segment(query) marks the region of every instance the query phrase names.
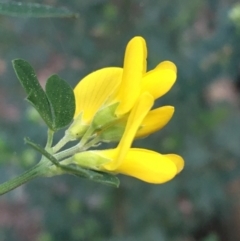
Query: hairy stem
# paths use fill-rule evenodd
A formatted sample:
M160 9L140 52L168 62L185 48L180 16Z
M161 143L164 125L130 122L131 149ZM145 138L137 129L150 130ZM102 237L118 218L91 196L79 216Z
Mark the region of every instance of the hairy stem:
M0 185L0 195L2 195L14 189L31 180L37 177L43 176L42 175L46 169L46 165L43 165L41 162L30 169L26 171L22 174L12 179L1 184Z

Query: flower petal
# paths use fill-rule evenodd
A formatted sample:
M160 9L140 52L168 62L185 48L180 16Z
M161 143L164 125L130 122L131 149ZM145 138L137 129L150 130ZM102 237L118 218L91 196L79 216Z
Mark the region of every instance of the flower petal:
M120 166L116 170L116 172L134 177L142 180L146 182L151 183L158 184L166 182L172 179L177 173L177 169L175 164L166 155L162 155L156 152L144 149L131 148L128 152Z
M166 156L168 158L173 162L174 162L177 168L177 173L178 173L183 169L184 165L184 161L182 157L178 155L174 154L167 154L163 155Z
M167 70L173 70L176 74L177 72L177 68L175 64L173 62L169 61L164 61L160 63L156 66L155 70L156 69L160 69L165 70L169 69Z
M172 118L174 111L174 107L172 106L162 106L164 107L157 108L149 112L142 122L139 130L137 131L136 138L144 137L157 131L164 127L170 120Z
M120 103L117 109L116 114L118 115L122 115L130 111L139 96L141 88L140 85L142 78L143 74L145 74L146 70L146 62L147 52L145 40L141 37L133 37L129 42L126 49L125 53L123 71L122 80L117 99Z
M89 123L92 119L95 114L119 86L121 81L122 75L122 68L112 67L104 68L96 71L88 75L80 81L74 90L75 97L76 101L76 106L75 117L83 111L83 122Z
M111 163L107 164L105 168L112 171L116 169L121 163L125 157L125 156L127 152L131 146L132 142L141 123L151 108L153 104L153 97L148 93L143 93L142 95L134 106L130 113L124 133L121 139L117 148L116 149L116 153L117 151L116 157Z
M146 73L142 80L141 88L141 92L143 92L147 91L156 99L162 96L169 91L175 82L176 80L176 67L172 62L168 61L163 61L165 62L160 63L156 68Z

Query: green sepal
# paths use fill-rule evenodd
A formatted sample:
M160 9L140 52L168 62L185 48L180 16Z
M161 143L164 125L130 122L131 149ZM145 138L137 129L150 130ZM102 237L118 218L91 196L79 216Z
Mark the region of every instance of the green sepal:
M78 17L78 14L71 11L65 8L59 8L47 5L40 4L36 3L32 3L14 2L1 2L0 5L0 14L9 16L24 17L48 18L51 17L66 17L70 18L74 17L74 18Z
M115 103L113 104L105 107L99 110L94 117L94 118L91 125L96 130L100 130L110 125L117 120L118 120L118 118L115 114L115 112L119 104L120 103Z
M75 164L71 164L67 165L61 165L61 168L65 170L67 172L79 177L87 179L100 183L112 186L117 188L118 186L119 188L120 183L119 179L114 175L108 173L96 171L91 170L83 168Z
M48 126L49 128L53 130L52 123L53 123L51 109L47 96L39 83L35 72L31 65L26 61L21 59L16 59L12 61L15 72L21 84L25 90L28 96L27 95L27 100L31 103L38 112Z
M53 75L48 78L45 88L46 94L52 108L52 119L53 117L52 127L55 131L56 130L63 128L68 125L72 121L75 111L75 97L72 89L68 83L63 80L57 75Z
M126 124L126 122L116 122L118 123L113 123L115 124L107 128L102 130L99 134L99 139L103 142L115 142L119 141L122 137L123 134L125 130Z
M24 138L25 143L32 147L32 148L40 153L53 163L54 165L59 166L60 166L58 160L43 148L40 145L33 142L28 138Z
M89 127L89 125L87 124L83 124L82 117L82 113L80 113L74 120L72 124L70 126L66 131L66 133L72 140L81 139L81 137L85 134Z

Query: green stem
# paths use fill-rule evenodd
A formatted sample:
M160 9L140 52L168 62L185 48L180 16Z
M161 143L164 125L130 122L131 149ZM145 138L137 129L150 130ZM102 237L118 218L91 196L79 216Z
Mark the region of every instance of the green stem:
M87 130L83 136L80 141L79 146L82 147L86 144L91 137L94 132L94 129L91 125Z
M46 147L45 149L48 150L51 148L53 140L54 131L53 131L50 129L48 129L48 135Z
M84 145L85 146L79 145L82 143L79 143L76 145L72 147L61 152L55 154L54 157L58 160L64 159L65 158L69 156L71 156L77 153L77 152L81 152L86 150L90 148L99 142L100 140L99 136L96 137Z
M83 151L87 150L97 144L98 146L98 142L100 146L101 143L100 142L101 140L99 136L96 136L96 137L84 145L81 149L81 151Z
M16 177L11 180L7 181L2 184L0 184L0 195L2 195L14 189L31 180L42 175L45 168L43 168L43 165L39 163L39 164L36 165L22 174Z
M93 132L93 130L90 126L78 144L70 148L65 150L58 153L57 154L56 152L57 148L58 150L57 146L63 141L64 143L64 136L60 141L53 149L53 153L56 153L54 157L58 160L60 160L71 155L73 155L78 152L85 150L86 150L85 145L91 137ZM66 136L65 134L65 137L69 140Z
M81 151L81 146L80 148L79 142L78 144L70 148L55 154L54 153L54 157L58 160L60 160L68 156L73 155L76 153Z
M57 152L65 145L70 141L69 135L65 134L61 140L51 149L53 149L53 153L56 153Z

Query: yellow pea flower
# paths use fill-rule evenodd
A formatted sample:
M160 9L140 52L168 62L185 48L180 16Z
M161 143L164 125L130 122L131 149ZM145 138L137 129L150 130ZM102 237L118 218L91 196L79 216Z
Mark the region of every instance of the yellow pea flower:
M82 152L74 155L73 158L74 162L82 166L93 169L102 171L125 174L139 179L149 183L159 184L171 180L175 175L181 171L184 165L184 161L180 156L173 154L163 155L153 151L145 149L134 148L130 148L133 140L141 124L151 108L154 102L154 97L147 92L143 93L135 104L130 113L124 133L118 145L115 149L101 150ZM91 161L87 161L89 157Z
M171 61L164 61L151 71L146 72L146 66L147 50L145 40L141 37L138 36L131 39L126 47L123 68L113 67L104 68L96 71L90 74L81 80L75 88L74 91L76 101L75 122L72 127L68 130L72 136L82 133L93 121L97 122L96 114L108 107L114 105L113 114L117 119L121 118L130 111L137 100L142 93L148 92L156 99L168 92L176 80L176 67ZM104 121L100 118L101 122L107 122L111 119L106 115ZM172 115L172 111L169 111L168 120ZM150 111L149 115L154 116L152 115ZM151 118L147 118L148 121Z

